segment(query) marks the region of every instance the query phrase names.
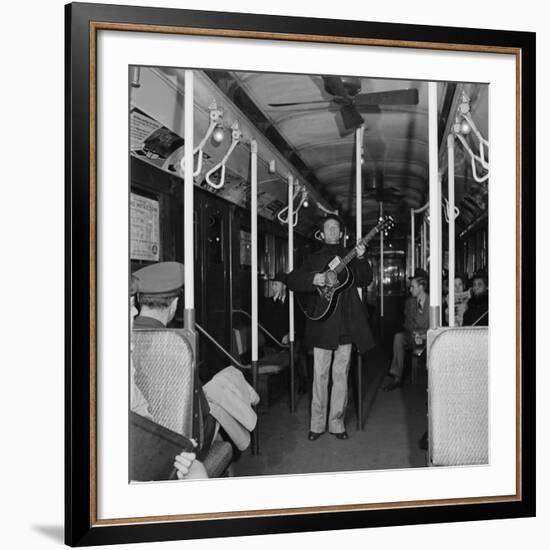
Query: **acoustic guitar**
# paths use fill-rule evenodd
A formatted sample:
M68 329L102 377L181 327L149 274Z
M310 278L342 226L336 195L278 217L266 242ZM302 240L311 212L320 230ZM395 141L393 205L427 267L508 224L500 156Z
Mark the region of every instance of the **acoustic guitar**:
M366 236L362 238L352 250L343 258L336 256L321 270L314 273L323 273L325 277L325 287L315 286L315 293L297 293L297 302L307 318L314 321L324 321L331 317L335 310L341 293L353 284L353 275L347 266L357 255L357 246L366 244L382 231L387 232L395 223L392 216L385 216L378 223Z

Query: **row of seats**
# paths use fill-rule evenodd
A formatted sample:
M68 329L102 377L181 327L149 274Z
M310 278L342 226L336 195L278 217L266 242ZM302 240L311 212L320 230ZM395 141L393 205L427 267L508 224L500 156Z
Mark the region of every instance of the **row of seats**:
M136 371L135 382L147 400L153 421L161 426L178 434L198 439L198 405L193 390L195 371L193 352L190 342L190 336L185 329L135 329L133 334L134 346L133 354ZM271 403L272 378L284 373L289 368L289 358L288 349L274 340L270 342L272 347L267 346L264 334L259 330L258 391L263 408ZM215 440L202 461L210 477L220 477L231 472L231 465L233 458L233 447L227 441ZM244 367L245 374L251 382L251 325L242 324L233 328L233 354Z
M189 334L183 329L135 329L133 335L134 346L133 357L136 370L135 381L148 403L150 412L154 422L175 433L190 438L198 439L200 417L198 410L197 394L194 389L195 365L192 347L189 342ZM230 468L233 458L233 448L227 441L215 440L203 460L204 465L209 477L220 477L231 472Z
M429 331L427 345L429 437L428 451L430 464L440 466L475 464L485 464L488 460L488 329L484 327L443 328ZM136 368L136 383L149 403L150 411L155 422L179 434L194 434L196 407L194 403L193 381L194 371L193 353L187 335L184 330L162 329L158 330L135 330L134 335L135 349L133 355ZM265 338L260 330L259 335L260 358L258 362L259 390L264 403L269 405L272 378L287 371L289 364L288 348L275 349L266 346ZM210 477L220 477L229 471L233 457L232 446L224 441L216 441L203 461ZM251 325L243 325L233 328L234 348L240 362L250 370ZM418 367L413 364L413 378Z

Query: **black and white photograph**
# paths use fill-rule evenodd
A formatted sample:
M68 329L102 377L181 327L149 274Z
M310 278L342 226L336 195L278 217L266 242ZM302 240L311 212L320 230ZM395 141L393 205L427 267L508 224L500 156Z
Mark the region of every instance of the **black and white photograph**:
M71 546L278 534L534 516L535 507L534 275L534 33L480 28L401 24L95 4L72 4L66 8L66 380L66 540Z
M360 66L353 75L258 72L166 66L129 65L128 74L129 347L128 478L129 483L262 476L281 476L377 470L474 466L489 465L489 361L491 284L489 235L491 175L489 121L490 82L432 81L402 79L398 70L388 78L369 77Z
M550 181L549 147L550 33L544 4L533 0L501 6L477 1L316 2L232 0L85 0L8 2L0 37L2 56L2 285L2 548L48 550L62 547L210 550L351 549L536 549L544 547L550 520L549 368L545 343L549 326L550 294L547 290Z

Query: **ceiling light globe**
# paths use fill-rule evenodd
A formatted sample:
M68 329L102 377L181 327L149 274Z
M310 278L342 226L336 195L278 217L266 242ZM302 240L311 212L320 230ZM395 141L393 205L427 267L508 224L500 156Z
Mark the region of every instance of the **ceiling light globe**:
M461 125L461 131L464 135L468 135L471 131L471 128L468 122L467 121L463 121Z
M217 127L214 131L212 135L214 142L218 143L222 143L224 139L225 135L224 131L222 127Z

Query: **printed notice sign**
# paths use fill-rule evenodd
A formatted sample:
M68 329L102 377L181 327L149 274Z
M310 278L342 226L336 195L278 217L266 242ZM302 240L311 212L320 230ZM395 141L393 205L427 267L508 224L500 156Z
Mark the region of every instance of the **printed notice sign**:
M133 193L131 193L130 206L130 212L131 250L130 254L132 259L138 260L155 261L159 260L160 245L159 232L159 202Z
M131 123L130 128L131 150L133 151L141 149L148 138L157 130L162 127L162 125L147 115L135 109L131 113Z

